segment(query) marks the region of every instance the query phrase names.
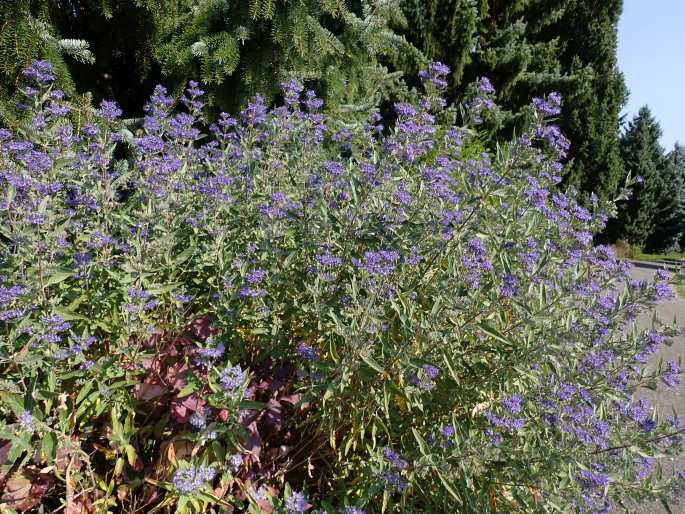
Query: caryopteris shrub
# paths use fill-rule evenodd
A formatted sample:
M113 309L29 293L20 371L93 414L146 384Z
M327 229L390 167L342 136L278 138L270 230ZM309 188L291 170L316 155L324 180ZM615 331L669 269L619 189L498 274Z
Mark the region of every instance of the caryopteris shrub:
M185 112L171 113L174 102L160 85L147 106L143 132L135 135L119 127L117 104L104 101L94 118L71 111L61 92L53 89L50 63L36 62L25 71L27 124L19 131L0 130L0 372L0 501L7 510L63 509L67 512L386 512L602 512L625 499L665 498L682 489L680 474L662 473L656 456L680 451L680 420L661 417L640 398L640 387L680 381L677 362L646 372L641 363L678 331L657 322L643 334L634 325L636 314L671 294L667 273L660 272L653 283L634 282L608 247L590 245L613 206L596 205L592 213L576 203L572 192L555 192L568 142L546 119L559 113L559 96L535 99L529 108L530 128L508 144L473 157L479 122L495 115L490 82L483 78L464 109L446 108L440 97L448 70L438 63L422 74L427 93L417 105L396 104L397 123L385 132L374 116L364 126L321 115L321 100L294 81L283 83L284 106L269 110L258 96L237 118L224 113L212 124L202 118L203 92L192 82L181 100Z

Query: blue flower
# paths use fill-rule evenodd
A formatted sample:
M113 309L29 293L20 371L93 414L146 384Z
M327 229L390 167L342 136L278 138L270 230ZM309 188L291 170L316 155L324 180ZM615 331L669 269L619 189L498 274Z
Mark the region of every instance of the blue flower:
M513 298L519 294L518 281L515 275L508 273L510 274L505 274L502 278L502 284L500 288L500 293L503 297L508 298Z
M521 409L521 398L515 394L509 398L502 401L502 406L510 412L516 414L520 413Z
M115 101L102 100L98 111L98 115L108 120L114 120L122 115L122 111L117 105Z
M389 487L397 492L401 492L407 489L408 485L408 482L398 474L388 471L381 474L381 479L384 483L386 488Z
M53 68L50 62L43 60L34 60L29 67L23 70L22 74L26 77L32 79L41 84L47 84L55 80L55 76L53 72Z
M23 430L28 432L33 430L33 426L34 420L32 415L30 411L24 410L19 417L19 424L22 429Z
M399 454L396 453L386 446L383 451L384 458L391 464L391 466L397 469L405 469L408 465L407 461L401 458Z
M434 380L439 375L439 369L432 365L422 365L421 369L416 373L412 373L410 376L410 380L421 389L428 391L432 390L435 385Z
M173 478L172 483L179 493L187 495L191 495L200 491L207 486L207 482L212 481L216 473L212 468L203 466L196 468L193 464L188 467L178 469Z
M219 381L223 389L232 397L237 397L241 388L242 388L246 375L239 365L226 367L220 374Z
M308 508L308 503L306 495L302 492L293 491L285 500L285 508L286 512L296 514L301 514L306 512Z
M246 282L249 284L258 284L263 280L266 275L266 270L258 269L251 272L246 275Z
M588 489L603 488L607 486L609 482L609 478L606 473L602 472L603 468L596 464L593 471L587 470L582 470L579 474L579 481L584 489Z
M547 97L547 101L541 98L533 98L532 102L535 109L539 112L544 116L553 116L557 115L561 113L561 95L555 92L551 92Z
M491 94L495 93L495 89L490 80L486 77L481 77L478 82L479 91L486 94Z
M319 359L316 350L311 346L303 342L298 347L297 351L300 356L307 361L315 361Z

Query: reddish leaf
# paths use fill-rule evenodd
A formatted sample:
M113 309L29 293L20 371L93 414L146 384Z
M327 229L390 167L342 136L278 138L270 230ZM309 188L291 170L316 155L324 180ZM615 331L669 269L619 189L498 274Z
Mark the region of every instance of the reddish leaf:
M151 505L157 503L161 497L160 490L158 487L148 484L144 484L143 488L142 499L142 506Z
M267 410L263 419L265 428L271 433L274 433L280 431L283 425L284 419L283 407L279 400L271 399L267 403Z
M249 435L243 445L247 453L253 457L255 462L259 462L259 458L261 453L263 442L258 430L256 421L254 421L246 427Z
M76 471L80 471L82 464L78 451L80 443L77 436L71 436L71 443L67 442L59 446L56 450L56 456L54 464L60 473L64 474L70 462L72 470Z
M15 472L5 483L4 493L0 499L0 507L4 506L15 509L24 510L38 504L40 502L32 503L30 494L32 483L26 476Z
M135 394L137 399L143 401L149 401L164 395L164 394L168 393L168 389L162 385L143 382L145 383L138 384L135 389Z
M211 336L217 335L221 331L211 327L210 320L208 316L203 316L193 321L191 325L190 330L194 337L203 341L204 341Z
M22 511L27 510L40 505L42 498L45 494L54 484L54 478L48 474L41 474L36 470L28 468L23 471L15 473L5 482L4 492L0 500L0 506Z
M169 366L165 374L165 378L168 384L173 390L180 391L187 384L186 377L189 370L187 365L183 363L176 363L170 366Z
M152 374L156 375L160 373L161 369L161 361L158 355L151 357L145 357L141 359L142 369L148 373L148 375Z
M0 465L4 465L7 461L7 457L12 445L10 440L0 440Z
M299 394L291 394L293 395L289 395L281 397L280 400L284 402L289 403L294 406L296 406L300 401L303 395Z
M186 423L194 412L200 412L204 409L206 402L196 394L192 394L183 398L175 398L171 404L171 416L173 420L179 423Z

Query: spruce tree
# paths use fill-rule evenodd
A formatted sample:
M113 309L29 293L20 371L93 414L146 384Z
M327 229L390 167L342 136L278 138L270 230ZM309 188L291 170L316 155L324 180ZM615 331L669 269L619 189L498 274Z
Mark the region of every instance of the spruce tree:
M550 29L547 37L558 36L561 50L559 57L562 68L573 80L558 86L565 98L564 106L559 124L573 143L570 153L571 164L567 182L586 193L594 192L600 197L610 199L614 197L620 185L623 174L622 163L619 147L619 121L620 111L626 100L627 92L622 74L618 70L616 58L617 46L617 25L622 9L623 0L604 0L600 2L589 2L585 0L570 0L563 15Z
M143 105L155 85L162 82L179 94L189 80L199 80L206 91L210 110L237 111L254 95L260 93L269 101L279 94L281 82L296 77L317 90L329 110L350 110L368 112L383 100L407 93L402 77L405 70L415 71L426 62L422 54L395 30L407 24L397 0L283 0L248 0L230 3L224 0L68 0L8 0L0 3L0 115L13 112L20 72L32 59L46 58L53 62L62 86L68 91L92 92L96 99L115 97L129 115L141 114ZM91 63L97 57L95 66L84 66L85 61ZM69 61L61 58L66 54L76 58ZM86 41L94 43L92 54Z
M654 229L647 239L645 245L645 249L650 252L660 252L680 249L680 244L685 228L685 149L677 144L674 149L667 155L659 172L659 183L660 187L657 191L655 214L656 219Z
M667 159L668 164L674 177L674 185L672 189L674 194L679 193L678 197L680 201L674 212L673 221L680 228L680 234L677 241L680 251L685 250L685 147L678 142L676 142L672 151L668 154Z
M646 242L655 231L658 222L659 204L664 192L664 183L661 175L665 162L664 150L660 145L661 129L648 107L644 105L628 125L620 140L621 155L627 172L632 177L637 179L629 199L619 205L617 218L610 221L607 231L613 240L621 239L643 250Z
M222 0L111 0L103 4L100 0L82 0L75 12L53 12L59 28L84 31L95 40L99 34L106 33L110 36L95 45L96 55L103 55L96 73L82 68L77 69L78 82L93 90L96 96L114 95L126 110L139 112L154 83L163 82L178 93L191 79L200 81L207 94L210 109L235 112L258 92L269 102L280 92L280 83L295 76L316 89L330 109L370 109L392 93L403 90L402 71L405 67L418 68L418 63L424 61L422 54L393 29L406 23L396 1L357 0L348 4L341 0L253 0L230 3ZM397 64L393 72L383 63Z
M617 23L622 9L622 0L591 2L584 0L509 0L406 0L404 8L410 21L407 37L431 59L443 61L452 66L455 83L449 92L454 101L462 96L468 83L481 76L488 76L496 86L499 104L511 112L519 112L521 107L529 102L532 95L541 95L554 90L561 92L565 99L558 123L573 143L568 158L570 165L566 183L575 186L586 196L593 192L603 198L613 198L623 174L618 143L620 109L625 100L626 90L616 62ZM512 130L518 126L518 120L512 116L505 126Z

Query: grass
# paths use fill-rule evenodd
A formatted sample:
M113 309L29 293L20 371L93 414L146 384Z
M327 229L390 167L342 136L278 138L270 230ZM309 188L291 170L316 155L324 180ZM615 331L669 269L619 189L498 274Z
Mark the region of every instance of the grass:
M656 262L666 260L675 260L679 261L683 260L683 253L679 252L673 252L665 254L651 254L638 252L632 257L636 260L650 262Z
M685 260L685 252L653 253L644 253L638 248L620 240L612 245L615 253L618 258L638 260L638 261L653 262L667 261L672 260L681 261Z
M640 261L651 262L661 262L670 260L683 261L685 256L681 253L675 252L664 254L648 254L639 252L634 255L633 259ZM672 284L679 297L685 299L685 279L679 278L672 282Z

